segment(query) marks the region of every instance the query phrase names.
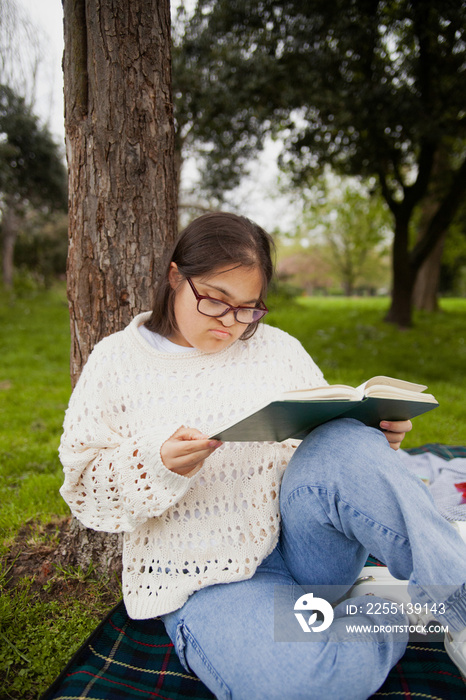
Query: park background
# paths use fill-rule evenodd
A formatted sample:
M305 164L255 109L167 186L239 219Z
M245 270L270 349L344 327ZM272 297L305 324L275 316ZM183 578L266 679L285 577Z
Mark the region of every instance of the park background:
M435 296L436 310L414 309L412 326L402 328L384 321L390 304L393 221L372 177L347 177L326 166L317 177L295 186L288 170L279 168L276 161L283 152L283 139L265 136L262 149L244 161L241 177L223 192L209 190L198 164L211 153L191 143L185 161L179 199L180 225L202 211L218 207L248 215L274 234L278 249L278 281L267 300L271 311L266 320L298 337L322 369L329 382L357 385L376 373L426 383L441 407L415 420L414 429L404 441L407 448L430 442L465 446L464 396L466 389L466 230L461 207L445 239ZM0 503L1 557L0 580L0 698L37 698L113 603L120 599L118 582L93 570L62 564L54 559L69 511L57 492L63 479L57 452L64 412L70 395L70 331L65 279L68 222L61 187L51 188L42 203L30 194L17 225L12 284L3 286L0 302L0 423ZM45 139L48 166L59 180L64 171L63 89L60 64L62 49L62 9L59 0L38 2L0 3L3 30L6 24L5 8L16 7L20 27L37 38L31 64L27 57L19 74L9 73L10 86L25 98L26 129ZM32 83L28 70L32 64L37 68ZM37 187L43 172L35 175L32 186Z

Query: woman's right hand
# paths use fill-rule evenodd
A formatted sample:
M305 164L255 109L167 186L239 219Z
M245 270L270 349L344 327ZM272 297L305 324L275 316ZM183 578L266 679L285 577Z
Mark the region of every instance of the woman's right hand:
M170 470L183 476L193 476L202 467L204 460L218 448L223 443L217 440L213 440L196 429L182 426L176 430L174 434L167 440L163 443L160 451L163 464Z

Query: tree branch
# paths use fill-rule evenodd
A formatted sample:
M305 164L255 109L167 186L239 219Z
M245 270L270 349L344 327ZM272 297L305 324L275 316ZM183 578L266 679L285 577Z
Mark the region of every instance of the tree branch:
M408 210L412 210L425 195L427 192L431 177L435 154L438 148L438 142L423 140L418 161L418 173L415 182L411 185L404 187L404 205Z
M378 171L378 177L381 188L382 194L388 206L392 213L396 218L398 214L400 206L398 202L395 201L388 186L387 179L385 174L380 168Z

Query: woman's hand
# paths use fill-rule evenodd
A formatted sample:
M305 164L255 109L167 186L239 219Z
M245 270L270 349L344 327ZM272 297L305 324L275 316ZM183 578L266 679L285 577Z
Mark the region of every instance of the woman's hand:
M181 426L167 441L163 443L160 451L163 464L170 470L183 476L192 476L202 467L204 460L222 444L220 441L211 439L196 429Z
M380 426L384 433L392 449L398 450L404 438L406 433L412 429L412 424L410 420L404 421L381 421Z

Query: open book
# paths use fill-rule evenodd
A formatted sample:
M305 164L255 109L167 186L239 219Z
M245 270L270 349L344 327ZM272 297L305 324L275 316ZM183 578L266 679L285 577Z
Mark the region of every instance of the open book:
M421 393L428 387L401 380L377 375L357 388L343 385L333 385L318 387L311 389L285 392L274 400L256 408L253 412L243 416L233 424L223 425L216 430L212 437L224 441L280 441L290 438L301 439L319 425L337 417L349 417L357 419L370 426L377 427L381 420L406 420L436 408L438 404L435 398L430 394Z

